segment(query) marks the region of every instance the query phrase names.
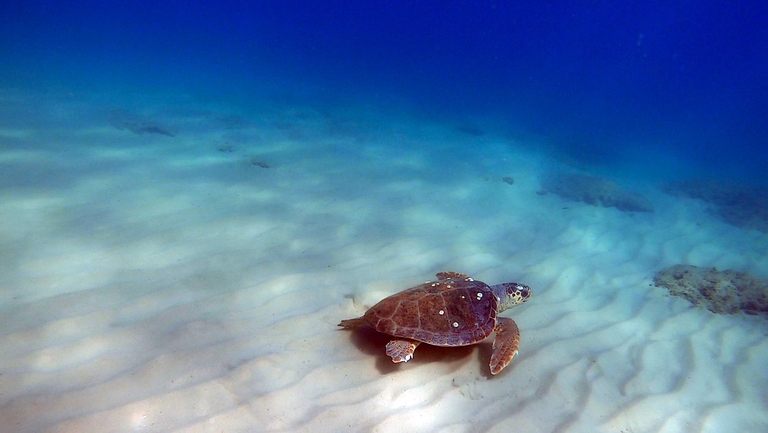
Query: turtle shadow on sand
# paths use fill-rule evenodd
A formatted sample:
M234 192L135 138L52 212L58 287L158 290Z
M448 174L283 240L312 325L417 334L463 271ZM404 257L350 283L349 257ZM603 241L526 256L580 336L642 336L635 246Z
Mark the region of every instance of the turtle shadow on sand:
M351 343L364 353L376 358L376 369L382 374L389 374L406 368L408 364L417 364L437 362L451 363L460 359L469 357L477 347L481 350L481 362L487 363L490 358L491 350L491 344L480 344L472 346L444 347L425 345L420 346L417 356L408 363L395 363L385 354L385 346L393 337L376 331L369 327L362 327L351 331L350 336ZM481 371L485 371L482 364L477 366ZM489 371L487 376L491 377Z

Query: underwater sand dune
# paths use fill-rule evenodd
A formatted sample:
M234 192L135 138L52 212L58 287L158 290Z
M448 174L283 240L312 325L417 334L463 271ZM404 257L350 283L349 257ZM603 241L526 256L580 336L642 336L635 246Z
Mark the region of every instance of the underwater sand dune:
M211 130L208 135L178 134L169 148L168 137L109 129L109 144L98 134L75 138L88 167L112 166L110 171L78 169L65 185L37 184L34 188L4 187L0 196L2 260L0 272L0 432L307 432L374 431L477 432L710 432L767 430L768 332L762 317L716 315L652 285L658 270L679 263L740 269L766 277L768 265L760 260L766 237L711 220L664 194L647 193L656 212L625 212L536 194L544 159L514 151L507 143L489 144L465 166L455 163L451 176L435 176L445 152L344 137L314 137L311 127L289 133L309 141L288 138L279 131L243 127L236 133ZM387 339L370 332L343 332L335 327L340 319L357 316L381 298L427 280L441 270L456 270L490 283L513 280L530 285L535 295L525 304L502 314L515 318L522 332L520 354L496 377L489 374L490 343L460 348L419 347L413 361L395 366L383 353ZM33 151L18 148L3 164L29 164ZM17 142L34 148L34 158L53 152L31 138ZM305 115L293 121L292 129L321 121ZM268 169L252 164L253 157L270 162ZM514 176L514 185L500 181L503 176ZM217 151L228 140L232 151Z

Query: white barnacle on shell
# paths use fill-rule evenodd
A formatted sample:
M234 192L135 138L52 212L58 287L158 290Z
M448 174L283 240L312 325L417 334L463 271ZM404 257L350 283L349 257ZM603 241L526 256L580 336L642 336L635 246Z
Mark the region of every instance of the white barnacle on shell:
M413 358L413 354L407 354L409 355L405 355L407 356L405 357L403 362L407 362L411 359Z
M470 282L474 281L473 278L469 277L468 276L465 280L465 281Z
M432 283L431 286L431 287L435 287L436 285L436 283Z
M451 287L452 286L448 285L447 288L450 289Z
M443 315L445 314L444 310L439 310L439 315Z
M477 300L481 300L483 295L481 292L478 292L477 295Z
M453 322L453 327L456 328L459 326L458 322Z

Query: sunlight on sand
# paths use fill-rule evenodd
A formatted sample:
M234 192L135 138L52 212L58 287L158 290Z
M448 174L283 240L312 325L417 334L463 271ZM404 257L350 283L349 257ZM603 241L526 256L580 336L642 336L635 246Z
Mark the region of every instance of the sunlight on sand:
M636 214L574 202L539 191L539 179L558 164L486 133L484 151L472 156L470 136L440 148L449 125L403 125L396 145L387 142L388 118L346 123L347 137L331 126L332 116L305 109L299 118L275 109L258 123L232 132L204 116L168 119L168 123L200 132L170 136L81 125L89 134L72 134L72 154L39 146L20 130L0 130L0 137L12 136L19 148L0 151L0 162L9 167L55 154L58 170L52 178L23 177L0 191L0 290L0 431L14 432L402 431L404 425L413 431L708 432L765 430L768 345L765 319L748 316L717 316L650 285L655 271L676 263L735 268L768 277L764 253L768 235L728 226L701 209L645 186L655 212ZM521 327L520 355L496 378L487 373L489 345L449 349L419 348L411 362L394 366L384 354L385 340L337 330L338 320L359 315L380 298L430 279L443 269L465 272L485 282L517 281L532 286L535 297L508 313ZM376 124L379 129L368 134L363 126ZM503 175L516 177L513 185L501 180Z

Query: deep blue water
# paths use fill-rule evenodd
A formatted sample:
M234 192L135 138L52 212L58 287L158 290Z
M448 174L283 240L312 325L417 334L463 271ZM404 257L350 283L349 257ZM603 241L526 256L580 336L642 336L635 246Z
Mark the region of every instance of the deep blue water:
M588 165L629 167L634 172L670 170L660 159L684 160L702 173L766 183L768 162L768 3L753 1L512 1L508 0L438 1L319 0L233 1L75 1L4 0L0 6L0 87L39 90L135 92L186 92L205 99L246 105L268 93L298 100L368 99L380 104L406 103L426 115L454 119L486 117L545 138L551 152Z

